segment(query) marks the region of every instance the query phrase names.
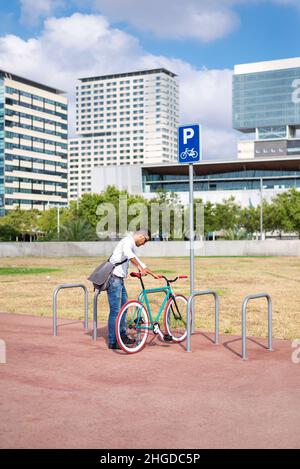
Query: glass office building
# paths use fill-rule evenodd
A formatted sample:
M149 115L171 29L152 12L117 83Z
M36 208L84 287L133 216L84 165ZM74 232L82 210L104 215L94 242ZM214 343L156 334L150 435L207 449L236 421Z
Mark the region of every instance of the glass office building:
M293 187L300 189L300 157L290 157L288 158L253 158L252 160L204 161L193 165L194 177L194 196L201 199L205 202L220 203L232 196L244 207L251 205L255 206L261 203L261 189L263 189L263 197L269 201L279 193ZM179 195L183 203L188 203L189 195L189 170L188 165L172 164L162 164L160 165L136 165L133 169L131 165L97 168L92 169L92 193L101 193L110 185L116 185L121 191L126 189L129 193L142 195L150 199L156 196L158 190L175 193Z
M246 134L256 133L253 147L253 156L285 156L291 154L300 154L300 141L297 137L297 131L300 127L300 58L279 60L240 65L235 66L233 78L233 89L232 108L233 128ZM275 142L270 145L256 145L256 142L268 142ZM242 153L241 158L246 156Z
M22 209L37 209L42 210L51 205L67 205L67 177L68 172L67 163L67 99L62 91L50 87L0 70L0 217L8 210L18 207Z
M264 62L257 64L250 64L243 66L235 66L233 81L233 128L243 132L254 132L257 128L261 139L271 138L283 138L287 136L287 127L291 126L292 128L300 126L300 58L298 59L267 62L264 71L263 66ZM279 68L285 66L289 68Z
M288 161L276 161L268 163L262 161L254 165L237 162L217 163L203 163L198 165L194 165L194 192L222 191L236 191L259 190L262 179L265 189L288 189L292 187L300 188L300 160L295 159ZM142 167L142 192L147 193L154 193L159 190L163 190L167 192L189 192L189 178L187 168L181 166L159 167Z

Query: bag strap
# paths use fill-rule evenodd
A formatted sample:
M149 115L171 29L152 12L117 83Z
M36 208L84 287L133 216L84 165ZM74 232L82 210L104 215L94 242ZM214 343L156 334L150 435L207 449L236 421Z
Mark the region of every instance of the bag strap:
M115 266L118 266L123 264L124 263L128 261L127 257L126 259L121 262L115 264Z
M115 268L116 267L123 264L128 261L127 257L126 259L118 263L114 264ZM110 258L109 257L108 262L110 262L111 255Z

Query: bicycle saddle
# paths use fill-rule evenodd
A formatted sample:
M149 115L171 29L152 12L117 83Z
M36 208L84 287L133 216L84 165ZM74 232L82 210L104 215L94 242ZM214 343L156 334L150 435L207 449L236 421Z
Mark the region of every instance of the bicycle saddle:
M130 275L132 277L141 278L141 274L138 272L131 272Z

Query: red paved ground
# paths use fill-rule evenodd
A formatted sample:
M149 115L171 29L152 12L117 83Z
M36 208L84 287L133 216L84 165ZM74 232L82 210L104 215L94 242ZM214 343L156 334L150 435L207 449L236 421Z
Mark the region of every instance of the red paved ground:
M138 354L129 357L120 351L107 350L104 328L99 330L101 336L95 344L91 339L90 333L85 333L80 323L59 327L59 336L55 338L51 335L51 319L7 314L0 314L0 338L5 340L7 345L7 364L0 364L0 448L7 448L246 448L300 448L300 411L299 400L300 366L291 362L292 347L289 341L274 341L274 353L266 351L255 343L248 341L249 361L242 361L232 350L240 352L241 344L239 339L224 347L224 343L235 339L223 336L221 346L212 345L200 332L192 337L192 352L187 354L181 346L156 342Z

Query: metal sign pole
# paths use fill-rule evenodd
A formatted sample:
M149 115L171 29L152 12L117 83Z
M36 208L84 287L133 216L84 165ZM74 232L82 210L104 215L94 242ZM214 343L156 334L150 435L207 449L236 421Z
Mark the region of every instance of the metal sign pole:
M193 164L189 164L189 225L190 247L190 295L193 295L194 291L194 218L193 195ZM194 302L193 300L191 309L192 313L192 332L194 332L194 324L195 320L194 313Z
M262 242L263 238L263 180L264 179L260 178L260 239Z
M194 294L195 285L194 250L194 222L193 177L194 170L193 169L193 165L201 160L202 156L201 125L197 124L192 124L178 127L178 162L181 164L189 164L189 225L190 247L190 296ZM191 331L194 332L195 328L194 301L192 296L191 313L191 324L187 324L187 330L188 336L190 331L190 326L192 326Z
M60 208L61 207L57 206L57 236L59 240L60 234Z

